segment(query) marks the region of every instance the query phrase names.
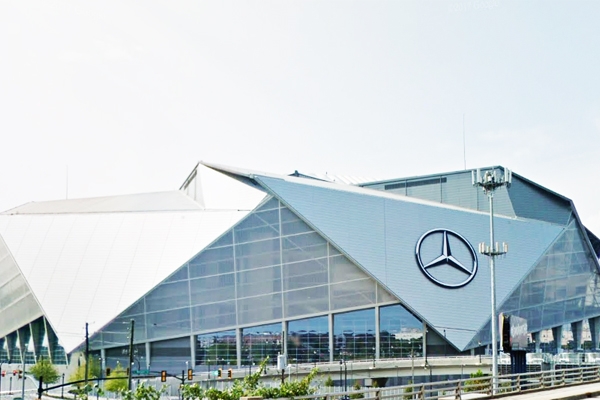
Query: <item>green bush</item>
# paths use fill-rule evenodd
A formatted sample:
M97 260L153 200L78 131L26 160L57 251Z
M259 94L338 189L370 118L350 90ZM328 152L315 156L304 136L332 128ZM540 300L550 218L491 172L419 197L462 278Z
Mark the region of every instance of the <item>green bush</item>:
M328 376L324 383L324 386L327 387L332 387L334 386L334 382L330 375Z
M289 379L283 383L278 387L265 387L260 383L260 379L265 369L268 358L266 358L259 366L257 370L252 374L247 376L241 380L236 380L230 388L222 390L214 388L210 388L204 391L196 385L184 385L182 389L184 400L199 400L203 398L211 400L237 400L241 397L259 396L265 399L278 398L291 398L301 396L309 395L314 393L314 389L309 386L317 375L318 371L315 367L307 376L300 380L293 380Z
M411 386L407 386L409 387L405 387L403 391L405 393L403 397L404 399L405 400L411 400L413 397L413 389L415 389ZM412 380L407 384L412 385L413 383L413 382Z
M362 393L354 393L350 395L350 399L359 399L364 398L364 394ZM361 389L361 387L359 382L360 381L356 380L353 386L353 390L356 391L360 391Z
M479 369L477 372L470 374L471 379L465 382L464 391L467 392L481 392L489 389L490 385L490 379L485 377L487 376Z

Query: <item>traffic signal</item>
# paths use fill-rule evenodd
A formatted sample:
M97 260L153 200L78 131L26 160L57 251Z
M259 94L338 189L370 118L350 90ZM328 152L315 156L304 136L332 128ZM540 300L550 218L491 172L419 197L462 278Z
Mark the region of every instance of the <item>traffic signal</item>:
M13 376L16 376L18 374L18 370L13 370Z
M222 378L222 368L219 368L218 371L217 377L220 378Z
M161 373L161 382L166 382L167 378L167 372L164 370L162 370Z
M18 370L18 379L22 379L23 377L23 372L22 370Z
M126 375L129 376L130 374L130 369L128 366L126 369Z
M1 372L1 376L4 377L6 376L6 371L2 370Z
M193 369L188 369L187 374L187 378L189 381L193 380L193 371L194 373Z
M108 367L106 369L106 377L109 377L111 373L111 369L112 368Z
M228 370L228 378L231 379L232 377L232 370L230 367Z

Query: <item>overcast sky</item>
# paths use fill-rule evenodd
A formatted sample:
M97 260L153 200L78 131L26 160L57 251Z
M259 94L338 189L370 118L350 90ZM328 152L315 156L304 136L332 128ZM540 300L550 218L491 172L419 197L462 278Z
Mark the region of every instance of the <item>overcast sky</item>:
M600 2L594 1L366 1L142 1L54 2L4 1L0 3L0 126L2 150L0 160L0 210L30 202L66 197L73 198L177 189L198 160L278 173L301 171L388 178L458 170L472 168L500 164L574 200L584 224L600 236L599 185L592 176L599 171L598 142L600 130ZM463 146L463 114L466 139Z

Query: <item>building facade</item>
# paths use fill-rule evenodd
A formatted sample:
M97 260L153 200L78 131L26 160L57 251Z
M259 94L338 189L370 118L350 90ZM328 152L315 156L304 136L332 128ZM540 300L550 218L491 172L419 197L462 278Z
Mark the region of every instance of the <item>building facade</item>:
M110 367L128 362L129 333L133 325L134 358L140 369L179 371L192 367L197 371L210 371L219 368L250 368L267 357L275 364L277 354L286 354L289 363L313 363L343 360L371 360L428 355L483 354L490 343L490 275L487 258L477 253L477 244L489 240L489 210L486 196L472 185L470 171L358 184L333 182L304 175L279 176L210 165L204 165L262 194L256 206L179 264L167 266L169 272L91 334L90 349ZM514 173L511 187L499 189L495 196L495 227L497 240L509 243L509 253L497 262L496 287L499 311L527 318L532 350L561 351L562 346L598 348L600 307L598 282L600 241L583 226L571 201ZM4 337L9 349L19 333L22 326ZM583 332L589 332L589 342L582 341ZM35 323L24 326L32 334ZM81 343L70 351L83 349ZM563 344L563 335L572 339ZM491 167L501 173L503 168Z

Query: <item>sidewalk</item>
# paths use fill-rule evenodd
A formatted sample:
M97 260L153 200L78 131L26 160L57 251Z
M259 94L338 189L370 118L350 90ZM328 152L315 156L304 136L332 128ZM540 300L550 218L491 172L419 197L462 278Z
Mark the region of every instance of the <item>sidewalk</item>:
M576 400L589 398L600 397L600 383L591 383L589 384L571 386L542 391L519 394L515 395L501 396L503 398L513 400L556 400L560 399L567 400Z

